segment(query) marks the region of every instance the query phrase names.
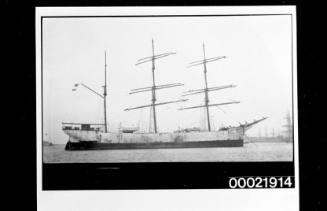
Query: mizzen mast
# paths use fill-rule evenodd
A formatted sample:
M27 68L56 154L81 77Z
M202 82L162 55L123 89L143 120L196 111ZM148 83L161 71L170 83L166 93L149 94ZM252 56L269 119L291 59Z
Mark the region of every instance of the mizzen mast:
M233 85L229 85L214 87L208 88L207 71L207 63L213 62L218 60L227 58L226 56L214 57L207 59L206 57L205 50L205 46L203 43L203 58L202 60L198 60L190 63L189 64L188 68L194 66L203 65L204 77L204 89L199 89L186 91L182 96L185 96L198 94L203 93L205 94L204 99L204 105L203 105L188 107L181 108L180 110L191 109L204 107L206 108L207 122L208 131L211 131L210 117L209 112L209 107L214 106L218 106L237 103L241 103L239 101L235 101L222 103L213 104L209 104L209 91L216 91L228 88L232 88L237 86Z
M152 64L152 69L151 67L152 75L152 86L142 88L132 89L130 93L128 94L133 94L142 92L146 92L151 91L152 95L151 102L151 104L134 107L125 109L125 111L128 111L147 107L151 107L153 116L154 132L156 133L158 132L157 123L156 110L156 106L160 105L164 105L172 103L183 102L187 99L171 101L166 102L156 103L157 100L156 95L156 90L161 89L170 88L184 85L180 83L165 84L161 85L156 85L155 80L155 60L158 59L166 57L177 53L171 52L159 54L155 55L154 46L154 42L152 38L152 56L147 57L139 59L135 65L139 65L144 63L151 62Z
M103 94L100 93L91 88L85 84L83 83L76 83L73 88L72 91L76 91L77 89L80 85L88 90L94 94L98 96L103 99L104 107L104 124L100 124L100 125L104 125L104 130L106 134L107 132L107 118L106 105L107 87L107 65L106 56L106 52L105 50L105 55L104 60L105 58L104 65L104 85L102 86L104 89ZM62 123L65 124L72 124L70 123ZM93 124L91 125L95 125L97 124Z
M103 95L104 103L104 121L105 133L107 133L107 119L106 104L107 88L107 65L106 54L106 50L105 52L105 61L104 76L104 81L105 83L103 87L104 89Z

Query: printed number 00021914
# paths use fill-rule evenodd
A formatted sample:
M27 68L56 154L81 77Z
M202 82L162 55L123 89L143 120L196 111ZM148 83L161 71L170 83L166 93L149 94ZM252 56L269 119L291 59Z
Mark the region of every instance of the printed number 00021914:
M293 185L290 175L286 177L230 177L229 182L229 187L233 189L240 188L291 188Z

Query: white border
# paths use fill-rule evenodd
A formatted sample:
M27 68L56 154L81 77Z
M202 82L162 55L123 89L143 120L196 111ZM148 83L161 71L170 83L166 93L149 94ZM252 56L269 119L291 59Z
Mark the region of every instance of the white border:
M284 210L291 211L299 210L299 171L298 138L297 71L296 24L296 6L225 6L223 7L110 7L42 7L36 8L35 24L36 28L36 78L37 128L37 204L38 210L133 210L221 210L263 210L267 211ZM172 15L241 14L283 14L287 13L292 14L293 28L293 86L294 150L295 174L295 189L245 189L229 190L225 189L211 190L131 190L87 191L42 191L42 151L41 146L42 142L41 131L41 20L41 16L86 16L131 15Z

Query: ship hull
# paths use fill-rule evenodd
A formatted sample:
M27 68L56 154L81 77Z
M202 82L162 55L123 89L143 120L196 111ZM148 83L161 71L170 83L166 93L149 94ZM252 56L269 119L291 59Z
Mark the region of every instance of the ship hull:
M176 142L154 143L104 143L92 141L72 142L68 141L66 145L65 150L111 150L126 149L130 150L137 149L154 149L177 148L200 148L223 147L243 147L243 139L237 140L219 140L215 141L183 142Z

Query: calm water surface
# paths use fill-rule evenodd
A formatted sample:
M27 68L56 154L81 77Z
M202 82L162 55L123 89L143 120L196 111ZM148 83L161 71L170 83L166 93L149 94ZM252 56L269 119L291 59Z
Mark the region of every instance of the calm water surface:
M81 151L65 151L64 149L65 145L43 146L43 162L50 163L74 163L97 162L175 162L225 162L270 161L292 161L293 153L293 143L277 142L254 142L252 143L245 143L244 147L226 148L197 148L175 149L148 149L126 150L103 150Z

